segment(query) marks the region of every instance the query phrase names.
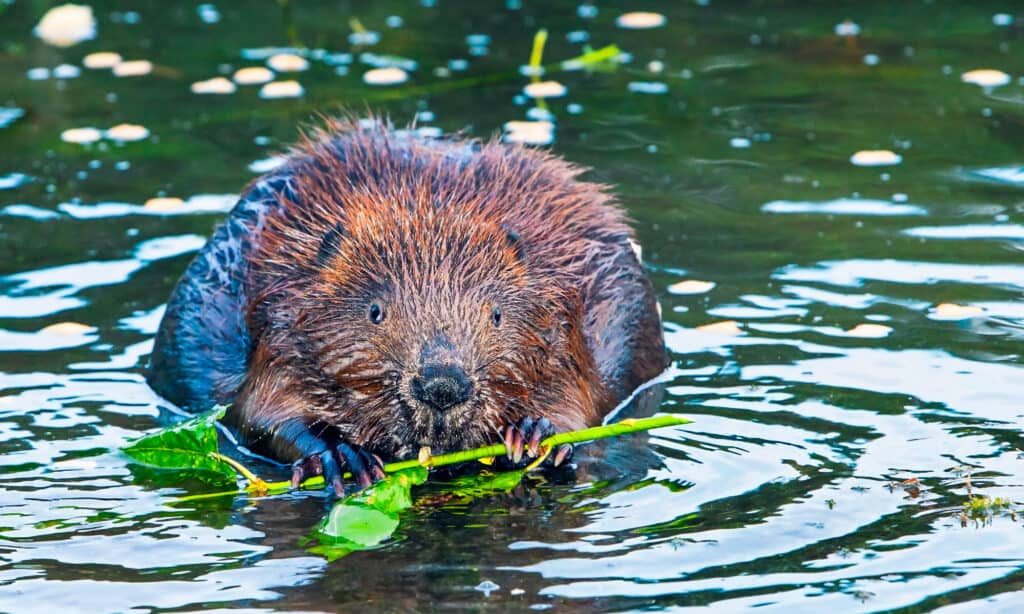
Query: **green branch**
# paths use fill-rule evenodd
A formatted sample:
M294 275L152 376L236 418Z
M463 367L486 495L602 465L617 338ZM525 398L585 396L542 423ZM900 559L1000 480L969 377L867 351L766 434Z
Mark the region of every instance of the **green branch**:
M672 415L665 415L639 419L626 419L616 423L569 432L556 434L543 440L541 445L541 458L558 446L565 444L577 444L626 434L691 423L691 420ZM388 463L383 466L384 473L390 474L417 467L433 468L498 457L506 454L505 444L494 444L470 450L442 454L433 456L425 448L417 459ZM282 493L292 489L290 481L266 482L236 462L230 464L242 473L249 482L244 489L245 493L259 495ZM299 489L319 489L324 487L324 481L321 475L304 480ZM237 495L238 491L194 495L180 498L188 500ZM351 473L345 473L344 478L351 478ZM535 462L530 468L540 464Z

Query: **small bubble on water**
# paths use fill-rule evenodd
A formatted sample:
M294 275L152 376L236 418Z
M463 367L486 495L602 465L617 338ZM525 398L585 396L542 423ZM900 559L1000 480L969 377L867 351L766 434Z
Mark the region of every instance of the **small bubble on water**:
M657 153L659 147L655 144L650 144L646 146L646 151L651 154Z
M404 22L403 18L399 16L395 15L391 15L386 18L385 23L388 27L393 28L399 28L403 26Z
M432 111L428 110L423 110L416 113L415 119L419 122L431 122L435 120L435 115Z
M554 114L548 109L540 107L533 107L527 110L526 115L528 119L536 121L553 121L555 118Z
M951 66L949 65L946 65L942 66L941 71L944 75L948 75L952 74L953 70Z
M762 38L759 34L752 34L749 39L751 44L755 46L757 46L761 44L763 39Z
M750 148L751 144L751 140L743 137L735 137L730 139L729 144L732 147L736 149L745 149Z
M126 236L130 237L134 237L139 235L141 231L137 228L128 228L125 232Z
M693 76L693 71L689 69L684 69L680 72L680 76L684 79L691 79Z
M590 38L589 32L582 30L574 30L576 31L571 31L566 34L566 40L571 43L583 43L587 42Z
M1004 214L998 214L993 217L994 221L1002 223L1009 221L1009 217L1007 214L1003 213Z
M880 61L880 57L876 54L866 54L863 58L864 64L870 66L874 66L878 65Z
M1009 14L1005 13L998 13L993 15L992 20L993 24L997 26L1004 27L1012 25L1014 20L1013 16Z
M506 0L506 6L507 10L518 10L522 8L522 0Z
M99 160L93 159L88 163L88 167L93 170L101 168L102 164L103 163Z
M483 592L486 597L489 597L491 592L499 590L500 586L492 581L488 580L484 580L473 589L478 591Z
M597 17L599 11L597 7L591 4L581 4L577 9L577 15L582 18L589 19Z
M105 100L107 103L114 104L118 101L118 96L116 92L108 92L105 96Z
M454 72L457 71L464 71L468 69L469 63L467 59L456 58L448 61L447 65L448 69Z
M518 94L513 97L513 104L520 106L525 105L529 99L523 94Z
M200 4L197 8L197 13L201 21L207 24L214 24L220 21L221 16L217 8L212 4Z
M834 33L839 36L856 36L860 34L861 30L860 26L856 23L848 19L834 26Z
M655 73L661 73L664 69L664 63L659 60L654 60L649 62L647 66L648 71Z
M981 112L982 116L987 118L992 116L992 112L991 108L986 107L981 110Z
M895 203L900 203L907 202L909 199L908 195L904 193L894 193L890 199Z
M88 178L88 174L85 170L81 170L76 173L76 179L83 181Z
M566 110L568 114L577 115L583 112L583 105L576 103L571 103L566 106Z
M119 171L126 171L130 169L131 165L129 161L123 160L115 163L114 168Z
M56 190L56 185L51 183L46 185L45 190L48 193L54 193Z
M891 179L891 175L888 173L881 173L880 178L883 182L887 182Z

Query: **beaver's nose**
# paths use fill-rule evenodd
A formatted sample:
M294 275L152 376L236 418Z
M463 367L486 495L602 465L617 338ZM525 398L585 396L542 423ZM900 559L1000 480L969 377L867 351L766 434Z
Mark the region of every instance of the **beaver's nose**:
M463 369L455 365L443 364L428 364L422 368L419 374L411 380L411 392L415 398L439 411L445 411L466 401L470 398L472 391L472 383Z

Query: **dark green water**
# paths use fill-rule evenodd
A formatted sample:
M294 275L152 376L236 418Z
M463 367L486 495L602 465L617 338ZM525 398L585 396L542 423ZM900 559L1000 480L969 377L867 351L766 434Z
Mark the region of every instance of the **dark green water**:
M293 2L289 9L270 2L216 2L217 19L193 3L96 3L97 37L65 50L47 45L31 34L47 2L0 2L0 107L0 212L0 612L231 610L502 610L614 611L701 606L798 611L1020 611L1024 578L1024 460L1022 454L1024 306L1024 12L1016 2L729 2L599 3L595 12L572 3L512 2ZM636 222L664 311L666 336L675 360L659 410L691 416L694 425L602 445L573 481L533 479L513 494L444 505L424 501L405 514L394 541L329 563L302 545L330 503L318 494L172 505L183 490L136 484L118 447L171 415L140 376L164 302L176 279L261 160L274 156L316 112L371 108L395 119L486 138L535 111L520 95L533 34L541 26L550 32L545 63L616 43L632 57L614 70L551 73L569 92L547 103L556 123L554 151L593 169L589 177L614 184ZM263 100L252 85L226 96L195 96L190 83L261 63L244 51L291 44L312 49L309 71L288 75L306 88L300 99ZM80 65L86 53L108 50L156 64L152 75L117 78L108 70L82 70L78 78L30 80L30 69ZM415 60L409 83L387 87L363 85L363 52ZM138 142L66 143L64 129L143 124L151 136ZM656 10L668 16L665 27L641 31L617 28L614 19L627 10ZM891 167L852 165L855 151L889 149L903 158ZM1006 72L1009 84L987 89L960 80L974 68ZM969 495L1010 499L1008 507L960 517ZM381 36L373 46L352 47L350 16ZM687 280L715 282L710 292L673 295L670 285ZM186 199L172 212L141 208L156 195ZM65 334L41 329L69 320L94 327ZM849 17L862 29L857 36L837 37L835 27ZM740 335L697 328L733 320Z

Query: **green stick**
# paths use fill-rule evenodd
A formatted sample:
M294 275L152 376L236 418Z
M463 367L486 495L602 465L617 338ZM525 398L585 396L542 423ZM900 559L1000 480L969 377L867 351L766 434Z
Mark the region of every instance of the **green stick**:
M640 419L627 419L617 423L553 435L540 443L542 448L553 448L563 444L574 444L642 431L691 423L691 420L672 415L667 415ZM430 467L439 467L477 460L497 457L506 454L505 444L494 444L475 449L449 453L410 460L384 464L384 473L392 473L419 466ZM308 489L323 488L324 479L318 475L303 482L299 488ZM264 483L269 491L284 490L291 489L290 481ZM346 473L343 477L350 478L351 474Z
M693 421L672 414L639 419L626 419L616 423L569 432L556 434L543 440L540 444L543 456L559 445L581 443L626 434L666 427L688 424ZM384 464L383 470L388 474L415 467L438 467L501 456L506 454L505 444L493 444L476 449L442 454L435 456L422 453L417 459ZM290 481L266 482L235 461L231 465L250 481L244 489L246 493L259 495L286 492L292 489ZM207 493L181 497L178 501L212 498L230 495L238 495L238 490L229 492ZM302 489L319 489L324 487L324 480L320 475L306 480L298 487ZM345 473L344 478L351 478L351 473Z

